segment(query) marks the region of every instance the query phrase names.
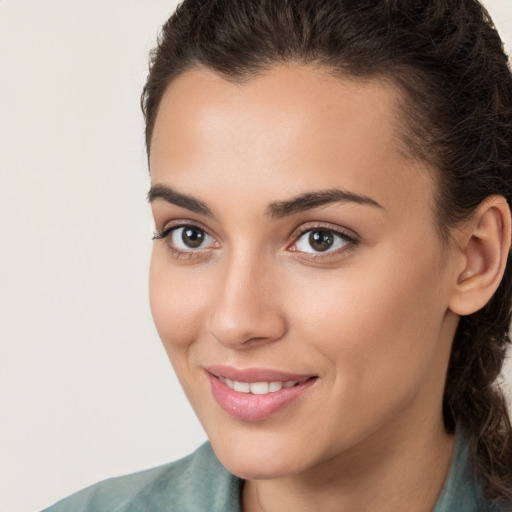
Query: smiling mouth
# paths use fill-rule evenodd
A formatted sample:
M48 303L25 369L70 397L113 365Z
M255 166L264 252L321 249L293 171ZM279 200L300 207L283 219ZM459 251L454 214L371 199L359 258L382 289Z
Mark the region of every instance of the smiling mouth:
M274 381L266 382L268 381L256 382L246 382L234 380L219 375L218 379L232 390L243 393L248 393L258 395L264 395L280 391L284 388L292 388L313 377L308 377L298 380L278 381Z
M286 409L315 387L319 377L315 375L306 375L263 369L239 369L223 366L205 367L207 372L213 397L220 407L231 416L245 422L252 422L266 420Z

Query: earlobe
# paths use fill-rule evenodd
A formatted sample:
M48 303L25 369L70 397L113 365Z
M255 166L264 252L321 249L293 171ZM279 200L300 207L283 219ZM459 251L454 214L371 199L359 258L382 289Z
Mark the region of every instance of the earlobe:
M501 196L491 196L479 205L471 219L460 233L459 245L462 257L462 268L456 269L455 284L449 307L455 313L462 316L471 314L482 308L490 299L498 287L504 272L511 241L511 215L509 207L505 199Z

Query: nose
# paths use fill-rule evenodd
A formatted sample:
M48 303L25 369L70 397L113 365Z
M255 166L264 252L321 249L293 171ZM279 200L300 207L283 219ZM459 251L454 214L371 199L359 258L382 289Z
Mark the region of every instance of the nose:
M211 306L208 327L210 334L220 343L228 348L235 349L247 348L256 344L259 345L278 340L285 334L287 327L285 316L279 299L280 295L278 287L274 278L275 274L268 266L264 266L249 258L233 258L219 275L219 283L218 292Z

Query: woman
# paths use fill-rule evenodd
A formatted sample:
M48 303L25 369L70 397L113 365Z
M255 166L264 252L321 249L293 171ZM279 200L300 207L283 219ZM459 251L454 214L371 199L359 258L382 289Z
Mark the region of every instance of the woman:
M461 511L512 510L512 431L505 401L495 383L506 353L510 315L510 267L507 263L511 239L512 79L500 41L484 8L475 0L286 0L185 0L164 26L142 97L152 186L149 193L156 229L150 276L150 300L155 323L176 373L211 442L184 460L159 468L98 484L63 501L48 510L245 511Z

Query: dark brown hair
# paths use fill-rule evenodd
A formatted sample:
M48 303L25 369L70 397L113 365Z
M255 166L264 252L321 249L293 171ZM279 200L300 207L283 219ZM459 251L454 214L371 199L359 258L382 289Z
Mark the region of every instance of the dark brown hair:
M407 127L403 134L410 154L431 164L437 173L437 215L441 234L446 238L451 227L468 218L478 205L491 195L503 195L510 206L512 197L512 78L501 41L486 10L474 0L185 0L163 27L157 48L152 52L150 72L142 96L142 105L146 121L146 142L149 155L153 129L160 101L168 85L176 76L193 67L204 66L234 81L244 81L277 64L295 62L323 66L337 75L358 78L383 78L396 84L404 92L401 113ZM477 473L485 492L491 499L512 501L512 430L505 400L497 383L508 345L512 290L512 272L509 258L503 279L495 295L483 309L471 315L462 317L454 340L445 389L443 411L446 430L453 433L456 426L466 432Z

